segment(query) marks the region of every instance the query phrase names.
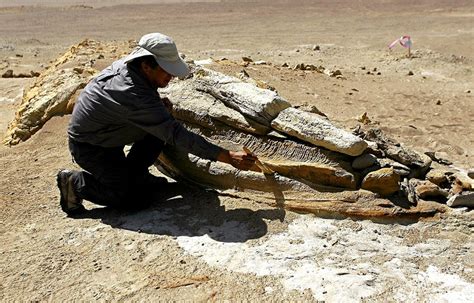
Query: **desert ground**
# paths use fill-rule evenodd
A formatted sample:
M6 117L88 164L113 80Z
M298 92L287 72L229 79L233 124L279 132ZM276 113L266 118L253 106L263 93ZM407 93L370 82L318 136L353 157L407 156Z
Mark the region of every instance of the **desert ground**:
M90 211L82 218L69 218L60 210L55 175L60 168L75 168L68 151L66 129L70 117L66 115L52 119L28 141L12 147L0 146L0 301L236 301L419 302L471 302L474 295L474 211L460 207L439 216L410 223L377 223L367 220L321 218L273 208L254 199L218 193L176 183L163 190L150 209L129 213L85 204ZM429 151L452 162L453 168L474 168L474 4L470 1L341 0L337 1L134 1L52 0L0 1L0 75L10 69L16 74L42 71L73 44L87 38L103 41L138 40L144 33L161 32L174 38L180 51L188 58L213 61L207 67L232 75L244 69L251 77L268 83L294 105L313 104L340 127L350 130L359 123L358 118L366 112L372 123L403 144L422 153ZM14 117L23 93L34 78L0 78L0 129L2 134ZM341 71L342 77L331 77L323 73L291 69L299 62ZM412 55L399 45L389 52L386 45L403 35L410 35L413 42ZM245 56L267 64L246 66L217 63L222 57L238 63Z

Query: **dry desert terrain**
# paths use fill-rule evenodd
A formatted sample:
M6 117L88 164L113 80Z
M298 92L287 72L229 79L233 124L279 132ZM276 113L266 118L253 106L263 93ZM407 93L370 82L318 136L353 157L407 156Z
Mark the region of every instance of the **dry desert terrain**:
M163 193L162 201L143 211L127 213L86 204L90 210L84 218L68 218L60 211L55 176L59 168L74 168L67 146L66 127L70 118L66 115L52 119L28 141L12 147L0 146L0 301L224 301L431 302L471 302L474 295L474 212L466 208L458 208L446 214L411 224L377 223L366 220L328 219L285 211L230 195L224 196L175 183ZM474 3L470 1L421 0L253 1L158 1L30 0L0 1L0 75L10 69L16 74L42 71L71 45L88 38L103 41L138 40L144 33L161 32L174 38L181 53L196 60L214 59L208 67L234 76L244 68L240 65L214 63L223 57L238 63L243 56L267 63L245 67L252 78L267 82L294 105L307 104L314 105L340 127L350 130L359 123L358 118L366 112L372 123L396 140L421 153L431 151L452 162L455 168L474 168ZM14 116L23 92L34 79L30 78L0 78L0 129L2 134ZM342 77L330 77L326 74L292 69L299 62L341 71ZM386 45L402 35L410 35L413 42L411 58L400 45L389 52Z

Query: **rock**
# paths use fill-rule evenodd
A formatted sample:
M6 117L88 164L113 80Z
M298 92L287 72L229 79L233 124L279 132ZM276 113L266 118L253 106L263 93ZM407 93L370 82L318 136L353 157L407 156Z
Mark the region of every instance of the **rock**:
M407 178L404 178L402 182L400 182L400 189L407 199L412 205L417 205L418 201L418 195L416 194L416 190L415 188L417 184L416 180L412 179L408 180Z
M463 207L461 206L467 207L474 208L474 192L465 192L467 193L463 193L457 194L448 199L447 203L446 204L451 207Z
M216 101L214 96L197 89L199 84L192 79L172 83L166 88L161 91L162 95L170 99L173 104L173 116L178 119L192 123L210 129L218 127L222 123L225 125L251 133L259 134L263 135L269 132L271 128L247 118L240 112L227 106L222 102Z
M10 124L3 142L8 145L13 145L26 140L33 134L41 128L45 122L55 115L62 115L67 113L67 106L70 98L74 95L76 91L84 87L97 71L90 69L86 76L80 75L71 69L52 69L37 78L30 90L25 93L15 119Z
M302 103L304 104L294 106L294 108L307 112L312 113L314 113L324 117L327 118L327 115L322 112L314 105L306 103Z
M358 119L357 117L358 122L362 123L366 125L370 124L371 122L370 118L368 116L367 112L364 112Z
M406 176L410 175L411 171L410 168L398 162L394 161L390 159L384 158L382 158L377 160L381 168L382 167L392 167L397 174L401 176Z
M332 71L329 73L330 77L333 77L342 76L342 72L339 70L334 70L336 71Z
M305 70L306 67L304 63L300 63L296 65L293 67L293 70Z
M217 101L225 107L236 111L247 119L249 124L258 124L269 128L272 120L283 110L291 106L289 102L280 96L274 91L257 87L254 83L244 82L237 78L229 76L207 69L201 67L194 72L193 77L183 81L177 81L173 82L166 88L161 91L166 95L167 93L171 98L176 97L176 99L188 98L190 104L193 102L198 103L199 98L211 98ZM191 100L196 97L196 101Z
M267 65L267 62L263 60L258 60L260 61L255 61L254 64L257 65Z
M377 143L375 142L366 140L367 145L368 143L368 147L366 151L366 152L374 155L378 157L379 158L385 157L385 153L379 148Z
M400 175L396 174L393 168L383 168L376 171L371 172L364 177L361 188L374 192L378 193L383 196L389 196L397 192L400 188L399 184L400 180Z
M14 76L13 70L10 69L6 71L2 74L2 78L13 78Z
M432 160L427 156L423 154L418 154L423 161L421 165L415 164L410 166L410 177L413 178L425 179L426 174L430 168L432 163Z
M474 179L474 169L469 169L467 172L468 177L471 177L469 178Z
M364 154L354 159L354 161L352 163L352 167L359 170L367 168L377 164L377 158L375 155L371 154Z
M448 186L449 182L448 180L448 176L453 174L453 172L450 172L446 170L438 169L430 169L426 175L426 179L435 184L439 186L445 187Z
M407 75L410 76L414 75L415 74L411 71L409 71Z
M368 140L376 142L378 146L386 155L388 157L394 160L410 167L418 168L420 169L415 175L421 175L426 172L431 164L431 160L426 155L422 155L403 146L392 139L387 137L379 128L371 128L364 133L359 130L359 136L361 136L366 140Z
M287 67L285 68L289 67L288 62L287 64L286 62L282 64L281 67Z
M420 180L416 187L416 193L418 197L422 199L431 198L447 198L449 194L449 192L441 188L435 184L431 182L426 180L422 181Z
M458 172L451 176L450 175L450 180L454 183L459 184L462 189L462 190L466 190L469 191L474 189L474 180L469 177L468 176L467 174L460 172Z
M21 103L17 110L15 117L9 124L8 129L2 142L9 146L17 144L28 139L44 125L52 116L68 114L72 108L72 104L71 99L76 99L76 93L86 85L97 71L94 68L84 67L85 62L90 62L96 55L98 51L98 47L103 46L103 44L87 39L77 44L71 46L69 50L55 60L51 61L51 65L37 77L29 88L25 90ZM73 68L79 67L84 71L78 74ZM133 48L132 44L126 43L126 47L129 51ZM30 72L29 77L32 76Z
M315 145L319 146L335 151L352 156L357 156L362 154L367 147L367 143L358 137L346 131L336 127L330 122L316 114L306 112L290 107L280 112L276 118L272 121L271 125L274 129Z
M312 49L315 51L319 51L320 50L320 46L318 45L314 45Z
M245 57L242 57L242 59L243 61L248 63L252 63L253 61L251 58L247 57L243 56Z
M16 75L13 76L16 78L29 78L33 77L31 73L22 73L24 72L20 73Z
M435 152L433 152L427 151L429 152L425 152L425 156L426 154L431 160L441 164L444 165L450 165L454 164L450 161L437 156Z
M246 80L249 78L250 78L250 76L245 69L243 69L237 74L239 75L237 75L239 79Z

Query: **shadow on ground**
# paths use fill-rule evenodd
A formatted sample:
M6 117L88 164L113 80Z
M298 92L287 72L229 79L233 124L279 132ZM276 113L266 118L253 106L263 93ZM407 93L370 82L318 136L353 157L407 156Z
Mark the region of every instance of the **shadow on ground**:
M182 236L198 236L207 235L214 240L222 242L241 242L262 237L267 233L267 225L264 219L283 221L286 212L282 209L275 209L253 210L246 208L240 208L227 210L221 205L218 194L214 191L193 187L180 183L169 183L165 189L155 192L153 202L149 208L131 212L118 210L106 207L102 208L94 208L81 215L77 219L86 218L99 219L104 223L116 228L145 233L177 237Z

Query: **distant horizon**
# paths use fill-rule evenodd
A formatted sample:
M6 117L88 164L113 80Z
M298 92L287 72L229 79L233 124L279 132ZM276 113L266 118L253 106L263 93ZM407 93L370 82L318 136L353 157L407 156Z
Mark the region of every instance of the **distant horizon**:
M127 0L12 0L0 0L0 7L9 7L32 6L61 7L68 6L78 6L82 5L86 6L99 7L120 5L129 4L160 4L183 3L210 2L225 2L220 0L133 0L135 1Z

